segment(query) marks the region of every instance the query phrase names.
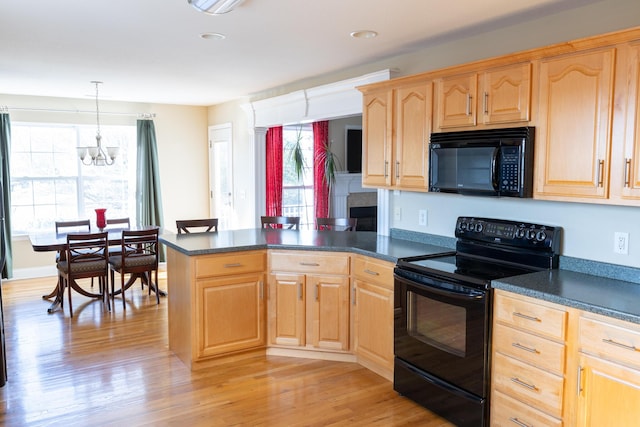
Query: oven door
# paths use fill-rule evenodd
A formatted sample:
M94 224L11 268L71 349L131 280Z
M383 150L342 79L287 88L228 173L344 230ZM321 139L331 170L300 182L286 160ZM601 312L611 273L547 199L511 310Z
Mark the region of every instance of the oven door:
M397 269L395 275L396 297L396 307L394 323L394 349L396 357L426 373L482 398L486 397L488 381L488 349L491 291L466 286L450 279L441 279L423 274Z

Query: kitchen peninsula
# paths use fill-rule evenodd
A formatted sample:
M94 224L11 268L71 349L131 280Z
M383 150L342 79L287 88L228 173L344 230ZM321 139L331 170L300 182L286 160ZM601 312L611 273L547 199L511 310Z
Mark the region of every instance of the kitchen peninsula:
M169 347L186 365L194 369L213 363L221 356L250 354L255 352L358 362L391 380L393 369L393 268L398 258L451 251L453 239L436 240L436 245L378 235L374 232L350 232L247 229L193 234L163 234L160 239L167 247L167 272L169 315Z

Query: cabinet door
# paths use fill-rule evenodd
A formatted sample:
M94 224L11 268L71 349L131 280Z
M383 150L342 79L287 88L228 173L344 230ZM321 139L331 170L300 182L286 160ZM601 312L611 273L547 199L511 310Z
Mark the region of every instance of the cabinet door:
M531 63L526 63L488 71L482 74L481 81L482 88L480 92L482 98L478 100L478 105L482 107L482 113L483 123L490 124L522 122L530 121L531 85L531 71L532 67Z
M432 83L428 82L408 87L403 87L396 89L396 132L395 147L396 155L393 167L394 173L394 183L396 187L420 189L428 189L428 146L431 129L432 95Z
M624 139L623 154L623 171L615 171L622 174L622 187L617 191L623 199L640 200L640 44L633 44L628 51L628 63L627 61L628 73L627 84L624 89L628 98L627 105L627 115Z
M638 425L640 418L640 371L639 371L581 353L580 358L580 388L578 402L578 426L601 427L634 427Z
M437 81L437 129L443 129L457 127L471 127L476 125L476 112L477 74L473 73L460 76L448 77L443 77Z
M392 154L391 148L392 140L392 112L393 104L392 89L364 95L363 102L363 120L362 175L363 185L382 187L391 185L391 174Z
M543 60L540 67L540 125L536 132L536 196L557 196L561 199L581 198L608 198L611 122L615 49L608 49Z
M305 276L301 274L271 274L269 281L269 318L270 344L280 345L301 346L305 345Z
M198 357L205 357L265 346L266 340L264 302L264 274L249 274L238 276L230 276L218 279L203 279L196 282L197 301L196 324L196 341Z
M307 344L320 349L339 350L348 350L349 346L349 278L344 276L329 276L307 275Z
M361 280L354 280L355 296L353 307L355 311L354 320L354 351L359 358L364 358L380 367L385 373L392 374L394 361L393 335L394 295L393 290L374 285Z

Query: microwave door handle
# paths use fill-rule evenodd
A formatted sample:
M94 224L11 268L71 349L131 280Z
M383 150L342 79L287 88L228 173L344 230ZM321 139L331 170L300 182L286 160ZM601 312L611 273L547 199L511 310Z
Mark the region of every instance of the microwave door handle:
M498 155L500 151L500 147L496 147L493 152L492 156L491 165L491 181L493 188L497 193L498 189Z

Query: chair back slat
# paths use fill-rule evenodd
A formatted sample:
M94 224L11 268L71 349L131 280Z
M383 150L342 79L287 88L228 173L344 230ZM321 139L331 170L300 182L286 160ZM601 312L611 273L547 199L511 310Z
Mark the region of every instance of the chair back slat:
M209 218L207 219L176 220L176 227L179 234L186 233L190 233L194 231L203 232L217 232L218 228L218 218ZM200 230L192 230L196 228Z
M319 230L347 231L356 231L357 223L357 218L316 218L316 229Z
M126 217L122 218L107 218L106 221L106 227L109 228L130 228L130 219L129 217Z
M62 221L55 221L55 228L56 234L60 234L61 228L64 233L66 229L68 233L70 231L79 232L84 232L82 231L90 232L91 228L90 220L86 219L84 220Z
M292 229L297 230L299 229L300 217L276 216L261 216L261 224L262 228L275 228Z

